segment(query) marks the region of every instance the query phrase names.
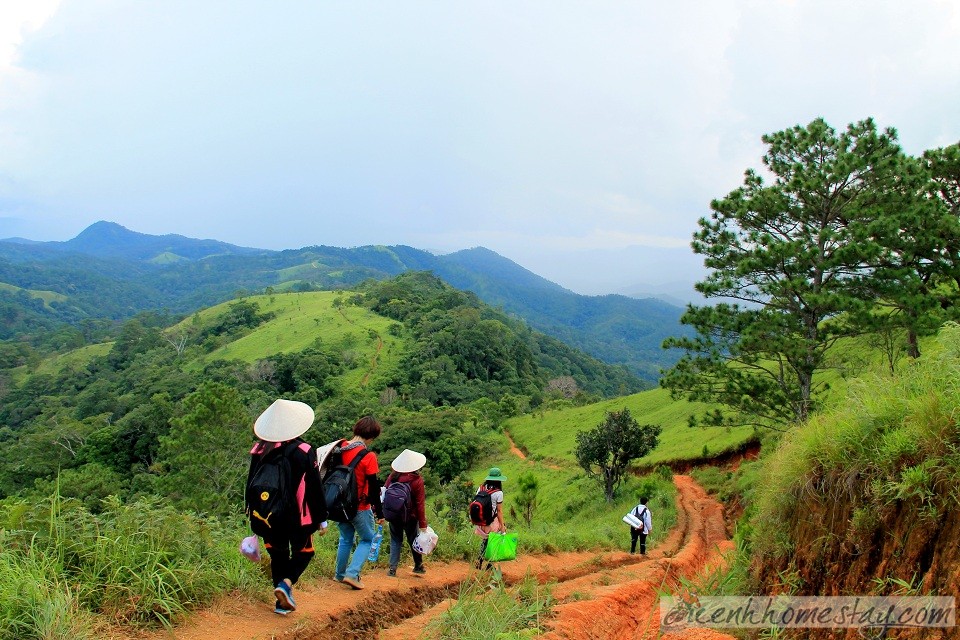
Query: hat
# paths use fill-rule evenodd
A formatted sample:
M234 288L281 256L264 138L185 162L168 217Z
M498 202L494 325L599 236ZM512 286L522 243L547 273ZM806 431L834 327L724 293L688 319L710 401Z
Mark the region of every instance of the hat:
M426 463L426 457L422 454L405 448L391 463L391 468L398 473L411 472L419 471Z
M488 475L484 480L484 482L491 481L503 481L508 479L502 475L501 470L497 467L493 467L489 470Z
M282 399L276 399L257 419L254 426L254 433L262 440L270 442L282 442L294 439L305 433L312 426L314 418L314 412L310 406L302 402Z

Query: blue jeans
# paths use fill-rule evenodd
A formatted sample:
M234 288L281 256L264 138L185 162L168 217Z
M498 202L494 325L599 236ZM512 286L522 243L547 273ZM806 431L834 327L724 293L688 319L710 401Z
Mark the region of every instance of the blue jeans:
M338 547L336 563L336 578L341 581L346 575L353 579L358 579L361 570L369 554L372 541L375 534L374 526L375 522L372 510L360 510L350 523L338 523L340 537ZM347 564L355 537L359 538L353 557L348 568Z

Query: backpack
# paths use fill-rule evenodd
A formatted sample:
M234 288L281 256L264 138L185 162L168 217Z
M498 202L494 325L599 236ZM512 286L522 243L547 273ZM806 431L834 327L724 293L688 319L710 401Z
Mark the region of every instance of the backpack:
M482 486L478 491L468 508L470 519L473 524L480 526L488 526L493 522L494 518L492 494L494 490L489 490L486 486Z
M250 520L250 528L256 534L262 537L267 537L279 531L288 531L298 522L299 512L295 494L291 487L293 483L291 466L287 454L299 445L295 442L291 442L286 446L273 449L262 456L247 485L245 493L246 510Z
M404 523L408 520L410 515L413 511L413 501L411 487L407 482L393 480L385 489L382 505L384 519L389 522Z
M328 511L328 519L343 523L352 521L358 512L359 498L355 469L362 459L369 452L366 448L357 453L349 465L342 464L342 450L340 446L334 448L334 453L340 455L340 463L329 470L323 478L323 490L324 498Z
M638 513L636 506L632 512L637 518L641 522L641 526L638 529L642 532L646 527L643 521L643 516L647 511L647 507L644 506L643 510Z

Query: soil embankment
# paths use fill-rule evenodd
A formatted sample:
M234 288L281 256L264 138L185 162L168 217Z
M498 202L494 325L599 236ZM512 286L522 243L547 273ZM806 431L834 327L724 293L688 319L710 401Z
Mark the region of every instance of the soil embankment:
M721 506L687 476L676 476L679 506L678 522L665 541L644 557L623 552L584 552L539 556L524 556L503 565L504 578L509 584L521 580L529 570L541 583L555 582L554 594L559 603L547 639L656 638L659 623L657 590L673 584L678 578L694 576L732 546L726 535ZM331 580L302 585L297 591L298 612L286 617L276 616L266 603L240 599L222 598L175 629L136 636L146 640L194 640L213 638L220 640L309 640L336 636L342 640L409 640L421 636L428 622L436 617L456 595L461 583L476 572L467 563L428 563L428 574L419 578L402 569L398 578L390 578L381 570L368 571L363 578L367 588L359 593ZM682 635L671 634L671 639L728 637L708 632L692 632ZM118 632L114 637L131 637Z
M897 594L902 595L930 594L960 598L960 514L949 510L935 518L925 515L915 506L902 501L892 505L884 512L875 512L876 519L861 527L856 524L857 502L848 499L820 499L810 496L798 504L793 521L784 523L792 544L792 551L779 559L757 562L754 568L765 593L777 593L791 589L798 595ZM960 637L960 630L927 629L889 630L887 637L931 638ZM836 634L831 630L806 630L806 638L861 638L856 629Z

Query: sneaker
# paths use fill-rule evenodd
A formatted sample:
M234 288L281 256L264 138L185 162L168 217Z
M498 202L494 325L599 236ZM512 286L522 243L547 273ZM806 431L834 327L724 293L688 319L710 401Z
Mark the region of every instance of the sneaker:
M275 604L274 613L280 615L287 615L292 611L285 608L281 605L279 599Z
M422 575L426 573L425 567L421 566L417 566L419 567L413 567L415 568L411 571L415 574L417 574Z
M396 577L397 568L392 567L388 569L387 574L388 576L392 577Z
M364 587L359 577L353 578L349 576L345 576L342 581L343 583L348 585L355 590L362 590Z
M274 592L281 607L290 611L297 609L292 594L292 589L285 581L281 581L281 583L276 587Z

